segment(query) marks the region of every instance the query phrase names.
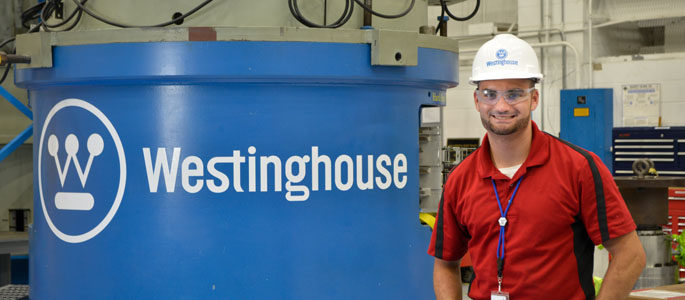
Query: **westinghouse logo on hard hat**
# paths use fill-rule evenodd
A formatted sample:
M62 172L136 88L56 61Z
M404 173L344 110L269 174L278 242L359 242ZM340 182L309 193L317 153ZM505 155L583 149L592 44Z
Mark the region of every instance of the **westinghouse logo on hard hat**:
M496 55L497 59L504 59L506 58L508 54L506 50L504 49L499 49L498 51L497 49Z
M509 65L518 65L518 60L506 60L506 59L508 55L508 51L505 49L498 49L495 54L496 59L498 60L491 61L487 61L486 64L488 67L500 65L500 66Z
M98 235L110 223L120 206L125 187L126 177L126 163L122 143L116 130L108 118L97 108L88 102L77 99L67 99L59 102L49 111L44 121L40 137L38 155L38 184L43 214L48 225L55 235L65 242L74 243L84 242Z

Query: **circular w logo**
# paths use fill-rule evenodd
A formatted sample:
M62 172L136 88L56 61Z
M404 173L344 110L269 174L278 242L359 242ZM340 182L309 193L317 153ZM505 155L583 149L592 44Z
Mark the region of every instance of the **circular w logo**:
M126 163L122 143L116 130L108 118L97 108L88 102L77 99L65 99L54 105L43 121L38 148L38 189L45 221L56 236L65 242L74 243L84 242L98 235L111 221L119 208L124 193L126 178Z
M496 53L496 57L499 59L504 59L506 58L508 54L506 50L504 49L498 49Z

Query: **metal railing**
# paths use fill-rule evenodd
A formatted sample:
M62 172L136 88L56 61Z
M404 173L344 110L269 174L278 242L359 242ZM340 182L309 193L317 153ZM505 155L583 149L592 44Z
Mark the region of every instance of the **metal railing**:
M0 148L0 162L2 161L14 151L22 144L32 136L33 132L33 124L31 124L7 144L4 147ZM31 110L25 105L0 85L0 97L4 98L12 105L16 108L23 114L31 120L33 120L33 114Z

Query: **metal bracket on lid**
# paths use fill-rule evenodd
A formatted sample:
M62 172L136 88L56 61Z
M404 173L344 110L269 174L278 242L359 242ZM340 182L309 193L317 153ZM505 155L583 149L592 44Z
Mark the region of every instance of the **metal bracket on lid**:
M16 40L17 54L28 56L32 59L29 64L20 64L16 65L16 68L50 68L53 66L52 55L52 39L54 35L48 32L41 32L37 33L17 35Z
M16 65L18 69L31 68L51 68L53 64L52 46L61 46L121 43L163 42L180 42L193 41L199 38L204 41L263 41L296 42L349 43L360 44L371 44L371 66L418 66L418 47L448 51L458 53L458 41L428 34L420 34L416 32L370 29L366 30L293 28L281 27L258 28L254 27L214 27L211 38L196 35L196 28L182 28L137 28L75 31L69 32L41 32L17 35L17 54L31 57L31 64ZM205 27L203 33L208 33Z
M371 65L390 66L417 66L418 48L418 33L410 33L402 31L374 30L371 43Z

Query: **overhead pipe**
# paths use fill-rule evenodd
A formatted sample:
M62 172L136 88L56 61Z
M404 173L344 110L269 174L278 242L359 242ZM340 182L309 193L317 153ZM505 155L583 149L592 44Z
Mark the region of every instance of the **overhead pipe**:
M548 30L551 26L551 9L550 0L541 0L541 10L542 26L545 34L544 42L549 44L550 38L550 31ZM548 64L548 60L547 53L544 48L541 49L542 69L543 74L547 74ZM544 100L541 104L541 111L543 112L541 115L541 129L544 130L545 128L545 109L544 107L545 105ZM544 97L546 91L545 85L542 81L540 89Z
M535 44L531 44L532 47L542 47L542 48L558 46L564 46L572 50L575 58L576 70L575 74L576 80L576 88L581 89L581 81L580 83L581 78L580 74L581 68L581 59L578 51L576 47L572 44L568 42L564 41L558 41L556 42L552 42ZM567 76L564 73L563 76Z
M512 25L506 33L517 35L521 38L520 34L525 33L541 33L547 31L552 32L556 32L559 34L562 41L565 41L565 33L572 32L580 31L584 31L585 29L581 29L569 30L565 31L559 28L555 27L551 27L547 30L541 29L531 30L527 30L515 31L511 30ZM496 34L489 33L487 34L469 35L468 38L461 39L458 37L449 37L452 39L463 41L471 41L481 39L487 39L491 38Z
M592 19L592 6L593 0L588 0L588 57L588 84L587 86L592 89L594 85L593 82L593 46L592 33L593 27L592 29L593 24Z
M566 89L567 85L566 76L565 77L566 71L566 47L562 48L562 56L563 60L562 65L562 89ZM563 32L565 25L565 0L561 0L561 32ZM562 38L562 40L564 40L565 41L566 40Z

